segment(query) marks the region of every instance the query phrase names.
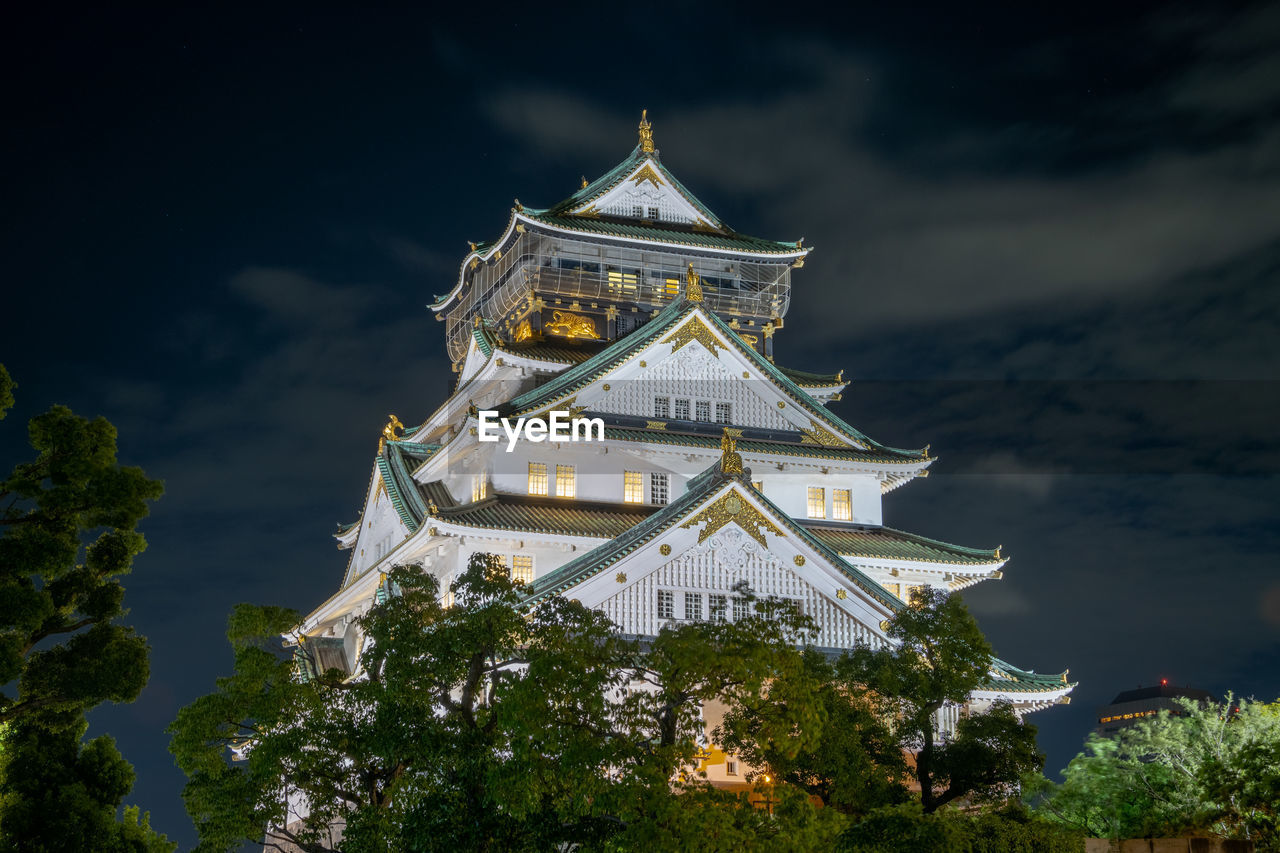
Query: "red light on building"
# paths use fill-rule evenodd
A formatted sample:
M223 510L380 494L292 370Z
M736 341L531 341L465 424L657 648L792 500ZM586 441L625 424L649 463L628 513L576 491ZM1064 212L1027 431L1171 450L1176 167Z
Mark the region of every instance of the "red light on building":
M1162 687L1163 686L1167 686L1168 682L1166 678L1162 678L1160 682Z

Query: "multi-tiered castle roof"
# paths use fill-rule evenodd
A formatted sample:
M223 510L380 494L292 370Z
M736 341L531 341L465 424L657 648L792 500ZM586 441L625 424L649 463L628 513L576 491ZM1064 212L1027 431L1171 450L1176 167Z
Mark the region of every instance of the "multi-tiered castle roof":
M305 620L291 639L314 644L324 661L354 670L363 640L353 620L386 592L382 572L391 565L415 563L447 584L477 552L498 554L527 586L531 600L558 593L603 610L628 634L651 635L677 620L733 619L733 590L744 580L757 594L791 599L819 624L818 645L832 649L889 642L883 625L919 585L954 590L1000 576L1009 558L999 550L952 545L883 526L882 496L926 473L934 461L927 449L901 449L880 444L829 410L848 385L842 374L807 373L775 364L774 342L790 303L792 272L803 266L811 248L738 234L686 189L661 162L646 118L635 150L611 171L546 210L515 204L499 239L471 247L450 290L430 306L446 327L447 349L458 379L454 393L426 421L404 430L396 419L383 431L360 518L335 534L351 555L340 589ZM484 443L479 430L480 410L493 410L513 421L562 411L604 422L602 441ZM993 659L988 686L971 698L975 708L1003 698L1025 712L1065 700L1073 687L1064 673L1041 676Z

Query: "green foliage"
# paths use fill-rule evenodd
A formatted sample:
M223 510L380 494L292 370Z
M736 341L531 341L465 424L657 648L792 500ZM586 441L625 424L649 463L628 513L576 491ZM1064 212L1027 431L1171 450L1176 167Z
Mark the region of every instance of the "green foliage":
M1082 751L1063 772L1064 780L1059 786L1041 777L1030 778L1024 788L1041 815L1100 837L1127 838L1182 835L1192 833L1253 840L1259 850L1280 850L1280 705L1228 698L1224 705L1181 700L1178 716L1163 711L1109 737L1091 735Z
M103 701L132 702L149 676L147 641L116 621L124 614L121 578L147 543L135 529L163 488L159 482L147 479L140 469L117 464L115 428L104 419L87 420L58 405L30 420L27 434L36 459L16 465L0 483L0 683L7 685L0 695L3 765L0 769L0 844L30 850L166 850L172 847L132 810L126 809L123 824L115 819L122 799L132 786L133 772L108 737L82 744L85 712ZM0 418L13 401L11 377L0 366Z
M840 838L838 849L855 853L1080 853L1084 848L1083 834L1033 815L1017 804L972 815L956 811L923 812L918 802L880 808L849 828Z

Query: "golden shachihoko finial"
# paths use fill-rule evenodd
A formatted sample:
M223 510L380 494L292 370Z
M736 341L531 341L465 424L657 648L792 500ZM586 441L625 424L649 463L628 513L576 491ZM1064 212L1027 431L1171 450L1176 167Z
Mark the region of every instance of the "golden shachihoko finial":
M700 277L693 268L693 264L689 262L687 273L686 299L692 302L699 302L703 301L703 294L700 282Z
M647 119L647 109L642 110L642 119L638 128L641 151L647 153L655 152L651 124Z
M382 435L379 441L379 453L383 451L386 441L396 441L401 437L396 434L397 428L403 432L404 428L403 424L396 415L392 414L389 417L389 421L382 431Z
M736 442L726 429L722 436L721 445L722 456L721 461L721 471L726 474L744 474L742 457L736 451Z

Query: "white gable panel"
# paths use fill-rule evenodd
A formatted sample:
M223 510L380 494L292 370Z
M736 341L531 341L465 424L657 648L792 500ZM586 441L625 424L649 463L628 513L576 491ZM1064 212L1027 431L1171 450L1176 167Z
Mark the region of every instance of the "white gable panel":
M645 160L625 179L590 205L597 213L627 218L641 218L686 224L698 223L711 224L671 183L650 160ZM656 208L657 216L652 216L650 211ZM644 209L637 214L637 208Z
M599 395L589 394L580 395L578 402L596 410L620 414L655 418L655 397L666 397L670 400L683 399L690 401L691 413L686 419L695 419L697 400L711 402L711 418L715 417L715 402L730 403L732 407L732 423L775 429L795 429L781 414L774 403L763 400L755 387L764 382L743 379L741 366L722 349L719 358L712 355L699 343L693 342L672 353L666 344L655 344L647 354L654 359L643 368L627 371L625 381L612 382L610 391ZM673 410L667 417L677 417Z

